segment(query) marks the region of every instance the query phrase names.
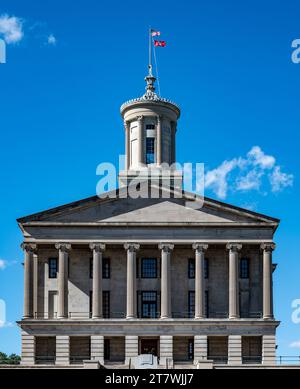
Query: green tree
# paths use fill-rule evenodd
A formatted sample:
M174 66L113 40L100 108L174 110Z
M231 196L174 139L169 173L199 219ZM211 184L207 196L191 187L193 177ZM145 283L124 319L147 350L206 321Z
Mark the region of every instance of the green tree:
M13 353L8 356L6 353L0 352L0 364L19 364L21 359L18 355Z

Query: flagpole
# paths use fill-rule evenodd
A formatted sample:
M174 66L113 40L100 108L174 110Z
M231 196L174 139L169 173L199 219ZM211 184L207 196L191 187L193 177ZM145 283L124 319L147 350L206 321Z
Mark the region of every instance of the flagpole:
M151 37L152 39L151 32L151 27L149 27L149 65L148 63L149 75L153 76L152 75L152 41Z

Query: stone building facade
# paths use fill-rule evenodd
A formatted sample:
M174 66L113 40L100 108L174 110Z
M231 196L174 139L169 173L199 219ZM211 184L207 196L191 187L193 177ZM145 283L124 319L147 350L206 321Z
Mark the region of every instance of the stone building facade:
M159 367L195 366L271 365L275 363L275 335L278 324L273 315L272 273L275 267L272 262L272 253L275 247L273 237L280 220L204 197L202 207L197 206L198 196L182 191L182 174L174 167L165 167L176 161L176 132L180 109L176 104L159 97L154 91L154 78L151 73L147 77L146 93L140 98L129 101L121 107L125 130L126 167L119 175L119 187L115 197L93 197L18 219L24 238L24 317L18 322L22 332L22 363L28 365L48 364L81 366L84 360L96 360L105 366L129 366L137 355L151 353L158 357ZM136 183L138 179L150 191L157 191L159 196L144 198L132 198L128 196L128 188ZM157 180L149 182L147 175L154 170ZM170 177L170 185L164 185L164 177Z

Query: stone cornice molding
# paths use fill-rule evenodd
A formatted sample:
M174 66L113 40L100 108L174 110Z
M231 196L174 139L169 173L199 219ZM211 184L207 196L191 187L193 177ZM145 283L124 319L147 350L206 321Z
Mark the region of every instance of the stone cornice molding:
M169 252L173 250L174 248L174 244L170 243L160 243L158 246L159 249L165 252Z
M90 249L96 252L101 252L105 251L106 247L107 246L103 243L90 243L89 245Z
M237 252L241 250L242 248L242 244L238 243L229 243L226 245L226 249L232 251Z
M124 249L127 250L131 251L129 252L134 252L138 250L139 250L140 246L140 244L136 243L125 243L124 245Z
M196 243L196 242L192 244L192 248L197 251L200 252L205 252L208 248L208 244L200 243Z
M22 250L27 251L25 252L36 253L37 249L37 245L32 243L22 243L21 246Z
M275 250L276 246L276 244L274 243L262 243L260 246L260 248L264 251L271 251Z
M68 253L71 249L71 244L67 243L56 243L55 246L56 249L60 251Z

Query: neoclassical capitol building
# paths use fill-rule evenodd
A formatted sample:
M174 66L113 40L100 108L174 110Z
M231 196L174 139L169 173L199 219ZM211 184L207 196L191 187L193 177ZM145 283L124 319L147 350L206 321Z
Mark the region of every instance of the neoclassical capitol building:
M18 323L22 333L22 364L29 365L91 366L95 364L107 367L135 367L138 355L154 356L159 368L185 367L192 368L210 367L257 366L267 367L275 364L276 328L279 323L273 317L272 274L275 268L272 262L272 253L275 247L273 236L279 223L277 219L205 197L202 207L186 206L199 200L194 194L185 192L180 196L182 181L181 172L163 167L164 163L170 165L176 161L176 132L180 111L176 104L157 95L154 86L155 79L150 72L146 79L146 93L141 97L127 102L120 107L125 126L125 169L119 173L119 187L115 197L92 197L18 219L24 238L22 246L24 253L24 316ZM153 168L159 172L157 183L146 181L150 189L159 192L158 196L134 198L124 195L140 173L143 177ZM165 187L163 176L170 174L172 184Z

